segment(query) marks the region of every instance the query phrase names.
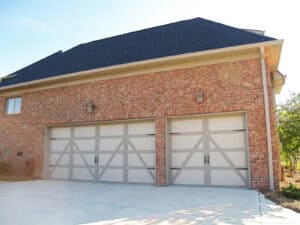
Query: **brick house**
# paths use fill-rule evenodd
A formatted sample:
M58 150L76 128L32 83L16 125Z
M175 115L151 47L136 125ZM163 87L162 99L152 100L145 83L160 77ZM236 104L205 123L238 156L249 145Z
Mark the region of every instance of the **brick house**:
M259 33L235 28L200 18L196 18L112 37L79 45L64 52L60 51L3 78L0 84L0 161L9 162L11 174L50 179L63 179L134 183L150 183L160 185L180 184L189 185L231 186L272 189L278 187L279 172L279 161L278 138L276 132L276 118L274 110L274 93L279 93L285 78L277 70L283 41L265 36Z

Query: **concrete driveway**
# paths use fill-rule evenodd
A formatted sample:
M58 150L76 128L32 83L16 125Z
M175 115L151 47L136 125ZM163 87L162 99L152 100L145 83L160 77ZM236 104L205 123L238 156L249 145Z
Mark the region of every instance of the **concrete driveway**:
M178 186L160 187L141 185L109 184L86 182L52 181L38 180L40 181L12 182L0 182L0 225L76 225L85 224L90 225L133 224L143 225L150 224L202 224L217 225L240 224L276 224L280 225L291 224L299 224L300 214L281 207L267 200L256 191L244 189L191 187Z

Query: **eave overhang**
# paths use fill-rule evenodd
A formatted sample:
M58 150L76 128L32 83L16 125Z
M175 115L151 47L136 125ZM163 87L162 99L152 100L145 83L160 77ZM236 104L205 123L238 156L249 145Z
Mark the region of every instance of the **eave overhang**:
M56 76L17 84L0 87L0 95L4 95L22 93L31 90L37 90L58 87L67 86L82 83L92 82L97 80L110 79L117 77L128 76L143 74L154 72L183 68L215 63L259 57L260 47L264 47L266 52L265 56L272 72L277 71L280 58L281 48L283 40L275 40L273 41L269 41L251 44L242 45L211 50L197 52L165 57L141 61L106 67L78 72Z

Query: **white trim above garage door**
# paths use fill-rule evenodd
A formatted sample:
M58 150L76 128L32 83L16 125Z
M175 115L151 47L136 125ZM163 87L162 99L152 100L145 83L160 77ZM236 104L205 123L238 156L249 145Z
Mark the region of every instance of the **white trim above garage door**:
M50 133L48 151L46 163L47 167L46 177L52 179L90 180L111 182L134 183L155 183L155 125L153 121L138 121L135 122L111 123L107 124L79 126L55 127L50 129Z
M246 123L244 114L223 114L225 115L181 117L175 118L169 120L169 147L168 151L169 165L169 172L168 176L170 184L195 185L220 186L233 186L248 187L249 183L248 150L247 146Z

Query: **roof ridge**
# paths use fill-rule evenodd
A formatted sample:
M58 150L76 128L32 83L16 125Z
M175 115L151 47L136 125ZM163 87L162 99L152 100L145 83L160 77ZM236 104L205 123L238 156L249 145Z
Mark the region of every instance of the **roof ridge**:
M245 29L232 26L218 22L200 17L194 17L194 18L182 20L174 22L172 22L156 26L146 28L129 32L119 34L107 37L100 39L95 40L87 42L81 43L67 50L68 51L80 46L86 45L94 43L101 41L111 40L115 38L123 37L128 35L140 33L154 29L165 27L172 25L183 23L190 21L194 21L199 20L205 21L210 23L224 26L232 29L236 29L242 32L243 32L256 36L261 36L261 35L245 30ZM270 36L265 36L264 34L264 37L268 37Z

